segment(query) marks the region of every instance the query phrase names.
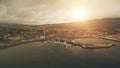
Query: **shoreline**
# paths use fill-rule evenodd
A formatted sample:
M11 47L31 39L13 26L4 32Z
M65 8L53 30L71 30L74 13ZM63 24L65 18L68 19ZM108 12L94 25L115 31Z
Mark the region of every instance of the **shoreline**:
M24 44L35 42L39 42L48 41L46 40L35 40L31 41L19 42L12 43L12 45L10 44L5 44L7 45L4 44L0 46L0 50L1 50L12 47L18 46ZM3 45L4 45L4 46L3 47Z
M44 40L38 39L34 40L30 40L26 41L28 40L17 42L15 42L11 44L12 43L6 44L4 44L0 46L0 50L1 50L12 47L17 46L24 44L35 42L39 42L50 41L56 41L68 44L71 44L73 46L77 46L81 47L85 49L98 49L105 48L109 48L115 45L113 44L112 43L109 47L108 45L102 46L91 46L91 44L84 44L79 42L79 43L74 42L66 40L48 40L42 39ZM96 39L101 39L111 41L120 42L119 40L110 39L106 38L98 38Z
M107 38L100 38L102 39L111 41L120 42L119 40Z

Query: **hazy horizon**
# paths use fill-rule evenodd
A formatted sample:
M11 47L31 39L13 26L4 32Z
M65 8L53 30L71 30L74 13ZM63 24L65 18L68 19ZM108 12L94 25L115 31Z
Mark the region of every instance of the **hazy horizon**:
M111 18L120 17L120 13L119 15L120 9L120 0L0 0L0 22L6 22L24 24L39 24L37 25L46 24L53 24L67 22L73 22L87 20L93 19L106 18Z

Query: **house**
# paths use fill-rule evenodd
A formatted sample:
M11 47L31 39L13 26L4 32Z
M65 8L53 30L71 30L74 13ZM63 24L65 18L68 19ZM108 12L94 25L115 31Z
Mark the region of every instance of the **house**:
M17 41L21 39L21 37L19 36L13 36L11 37L7 37L7 40L13 41Z

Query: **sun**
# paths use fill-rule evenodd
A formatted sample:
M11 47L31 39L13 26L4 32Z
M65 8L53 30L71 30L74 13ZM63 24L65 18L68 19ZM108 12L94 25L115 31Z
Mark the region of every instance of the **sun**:
M85 9L81 8L77 8L77 9L72 10L72 15L71 16L76 19L82 20L86 20L88 15L88 11Z

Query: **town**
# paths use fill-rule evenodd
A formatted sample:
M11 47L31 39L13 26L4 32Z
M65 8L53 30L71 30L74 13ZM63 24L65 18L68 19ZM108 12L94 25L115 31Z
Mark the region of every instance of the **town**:
M69 42L74 44L74 43L78 43L78 42L73 39L88 38L99 38L111 40L120 42L120 30L119 28L114 30L113 29L113 33L110 32L103 28L104 29L99 30L95 28L87 28L89 27L85 28L87 27L83 28L80 28L76 26L74 26L67 24L69 25L64 24L60 25L58 24L52 25L52 24L50 25L44 25L38 26L34 26L31 28L30 29L28 25L27 27L28 27L27 29L23 28L15 29L17 28L1 28L0 31L0 49L2 49L14 46L25 43L38 41L42 42L43 41L56 41L65 42ZM75 42L73 43L73 40Z

